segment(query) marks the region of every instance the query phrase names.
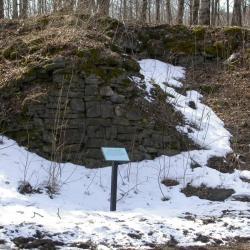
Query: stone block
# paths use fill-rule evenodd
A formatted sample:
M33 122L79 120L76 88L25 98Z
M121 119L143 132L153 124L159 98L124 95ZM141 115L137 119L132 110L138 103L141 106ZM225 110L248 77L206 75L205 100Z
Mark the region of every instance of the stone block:
M117 104L121 104L125 102L125 97L126 96L122 95L115 94L110 97L111 102Z
M114 93L114 92L110 86L105 86L101 88L100 91L100 95L106 97L110 97L115 94Z
M85 105L83 100L81 99L74 98L70 100L70 106L73 111L80 112L84 112L85 110Z
M104 103L101 105L101 114L103 118L112 118L114 115L114 109L113 105Z
M140 111L134 110L129 110L126 115L127 118L132 121L137 121L142 119L142 117L140 113L138 112Z
M98 87L95 85L87 85L85 89L85 96L96 96L98 93Z
M87 132L86 132L88 137L93 138L105 138L105 128L102 126L88 126L87 128Z
M99 102L86 102L87 117L92 118L96 117L100 117L101 115L101 107Z
M87 118L86 121L86 125L88 126L92 125L97 126L101 125L104 126L110 126L112 125L112 121L111 119L95 118Z

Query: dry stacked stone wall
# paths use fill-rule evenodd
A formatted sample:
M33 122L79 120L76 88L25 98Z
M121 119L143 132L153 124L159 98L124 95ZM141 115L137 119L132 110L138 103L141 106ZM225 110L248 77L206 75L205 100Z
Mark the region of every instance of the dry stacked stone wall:
M127 56L122 56L110 51L90 50L92 51L79 51L73 56L68 57L58 56L33 66L16 81L4 89L0 95L1 102L7 104L1 108L9 114L6 118L2 119L1 128L6 134L31 150L49 159L61 162L67 161L93 167L105 166L100 148L104 146L116 146L125 147L128 151L132 161L151 159L163 154L175 154L193 147L192 143L184 136L177 132L175 126L183 121L180 114L176 113L170 105L166 103L167 94L156 88L152 93L154 99L151 103L145 99L146 94L143 79L139 72L139 66L136 61ZM131 76L141 77L141 87L131 81Z

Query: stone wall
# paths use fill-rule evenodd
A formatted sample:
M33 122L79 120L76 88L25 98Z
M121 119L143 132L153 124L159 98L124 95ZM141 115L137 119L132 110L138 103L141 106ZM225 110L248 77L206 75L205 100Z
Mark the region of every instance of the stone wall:
M2 104L2 110L7 116L2 115L1 129L6 134L31 150L51 160L62 162L68 161L92 167L105 166L100 148L104 146L117 146L126 147L132 160L152 159L163 154L173 154L195 147L187 138L176 131L175 126L183 122L180 114L176 113L171 106L165 102L166 94L159 89L155 90L155 101L149 102L145 99L146 93L143 89L144 85L142 77L139 73L139 65L129 56L122 56L114 52L94 50L79 51L73 56L56 56L52 59L32 66L15 82L7 86L1 91L0 98ZM142 78L140 89L131 79L131 76L137 76Z
M138 57L147 58L156 58L167 62L184 66L192 66L196 64L201 64L206 62L206 61L226 59L233 53L237 51L242 51L242 53L249 53L250 45L250 30L246 28L236 27L212 28L204 26L197 26L189 27L181 25L169 26L171 25L145 26L140 27L133 25L126 27L120 24L115 32L111 29L109 34L116 42L118 48L129 53L135 53Z

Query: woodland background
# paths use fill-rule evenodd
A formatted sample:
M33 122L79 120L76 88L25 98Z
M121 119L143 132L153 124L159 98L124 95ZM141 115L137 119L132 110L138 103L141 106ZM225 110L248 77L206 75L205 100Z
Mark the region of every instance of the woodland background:
M109 15L125 22L139 22L153 24L163 24L161 23L175 24L196 25L227 26L231 25L240 26L250 26L250 0L0 0L0 19L6 18L8 19L25 18L32 16L57 12L75 12L92 15L96 14L103 15Z

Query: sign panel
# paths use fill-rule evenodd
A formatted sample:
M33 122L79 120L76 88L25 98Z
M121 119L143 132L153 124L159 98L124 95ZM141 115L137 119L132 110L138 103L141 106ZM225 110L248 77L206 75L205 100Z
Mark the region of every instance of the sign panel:
M116 148L106 147L102 147L102 152L106 161L113 161L124 162L128 162L129 160L129 158L127 152L125 148Z

